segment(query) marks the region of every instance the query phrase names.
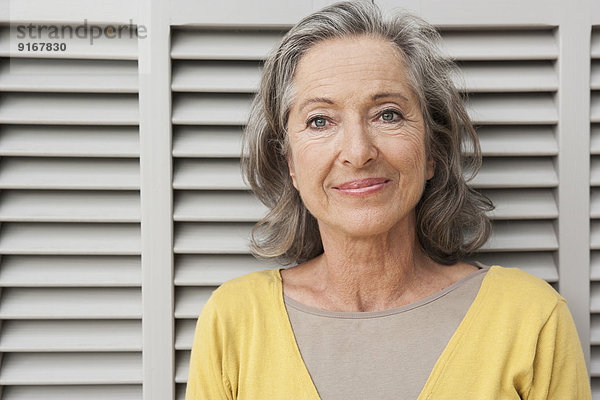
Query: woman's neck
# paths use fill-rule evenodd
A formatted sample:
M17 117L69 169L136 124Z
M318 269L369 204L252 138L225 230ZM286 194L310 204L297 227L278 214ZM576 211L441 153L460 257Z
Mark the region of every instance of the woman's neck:
M448 286L475 271L477 267L462 263L449 266L436 263L425 254L419 244L414 226L397 226L385 232L371 235L349 235L319 223L324 252L319 256L295 267L282 271L283 289L286 295L304 304L318 308L336 311L350 311L355 312L384 310L408 304L438 292Z
M394 229L381 234L365 237L354 237L338 233L332 234L322 226L321 233L325 252L315 260L316 288L326 301L330 302L332 306L345 309L339 311L370 311L390 308L412 302L415 297L427 291L428 283L434 280L436 264L423 253L413 231Z

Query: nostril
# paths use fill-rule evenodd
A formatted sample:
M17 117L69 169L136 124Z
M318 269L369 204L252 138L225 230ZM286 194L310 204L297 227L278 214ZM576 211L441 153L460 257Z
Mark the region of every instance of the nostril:
M352 165L355 167L362 167L371 163L378 158L378 150L372 141L362 132L352 131L346 133L344 136L344 140L340 143L339 158L342 163L348 165Z

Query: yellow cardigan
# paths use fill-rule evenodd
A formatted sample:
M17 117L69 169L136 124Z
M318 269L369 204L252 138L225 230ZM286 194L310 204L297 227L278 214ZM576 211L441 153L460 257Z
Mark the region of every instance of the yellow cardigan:
M591 399L590 384L577 332L565 300L546 282L518 269L491 266L473 303L438 360L417 400L486 400L531 399L582 400ZM222 399L257 400L316 400L320 398L301 357L284 305L280 270L265 270L248 274L227 282L214 291L204 307L198 320L191 356L186 400Z

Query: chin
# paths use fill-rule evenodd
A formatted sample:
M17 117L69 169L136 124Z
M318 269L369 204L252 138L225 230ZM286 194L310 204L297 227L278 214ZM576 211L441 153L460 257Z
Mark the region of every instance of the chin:
M353 215L342 218L336 223L332 223L326 224L334 231L338 231L353 237L362 237L378 235L386 233L393 229L398 223L397 217L395 218L389 215Z

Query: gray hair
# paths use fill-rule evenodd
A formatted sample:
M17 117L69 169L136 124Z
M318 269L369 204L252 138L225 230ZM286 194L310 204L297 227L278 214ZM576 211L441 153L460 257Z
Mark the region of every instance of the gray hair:
M253 101L243 140L242 172L245 179L261 202L269 208L268 214L253 227L251 242L252 253L257 257L271 259L284 263L302 262L318 256L323 250L317 222L304 205L290 178L286 157L288 151L287 122L294 97L293 78L299 60L315 44L328 39L367 35L388 41L398 49L407 67L409 82L420 104L426 130L426 152L435 162L435 174L426 183L422 197L416 207L417 236L424 253L437 262L449 265L463 259L483 245L491 234L491 223L486 213L494 208L490 200L467 185L481 167L481 153L477 135L451 77L458 69L439 49L440 35L434 27L418 17L402 12L385 19L376 4L356 0L336 3L306 17L291 28L265 61L260 88ZM469 173L468 179L463 175Z

